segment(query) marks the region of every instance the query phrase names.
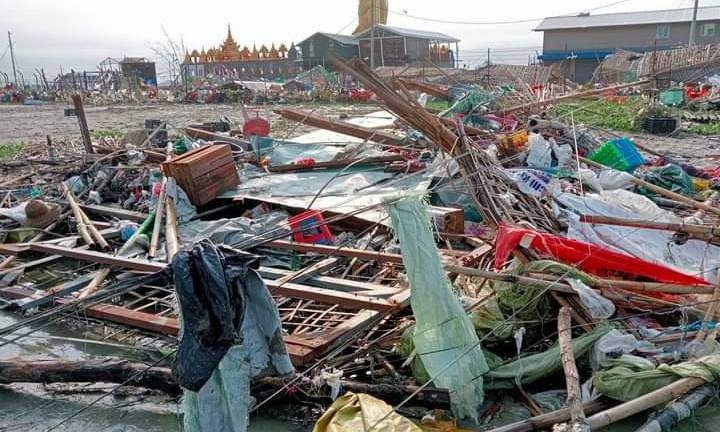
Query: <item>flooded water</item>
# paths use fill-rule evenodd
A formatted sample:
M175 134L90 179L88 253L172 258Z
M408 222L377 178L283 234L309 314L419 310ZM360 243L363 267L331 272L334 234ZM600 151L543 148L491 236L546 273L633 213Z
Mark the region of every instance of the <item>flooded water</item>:
M0 386L0 431L14 432L45 431L49 430L98 399L104 393L98 392L82 393L63 391L68 386L58 385L45 386L36 384ZM171 432L180 430L177 419L175 400L159 395L127 395L118 391L118 395L108 396L73 419L53 430L60 432L80 431L89 432L137 431L142 432ZM70 340L66 338L81 339L83 335L64 326L58 325L44 328L17 342L0 347L0 359L20 358L79 360L86 360L102 357L117 357L131 360L148 361L148 352ZM249 432L306 431L310 429L266 417L254 417ZM0 312L0 328L16 322L17 316ZM83 392L89 389L80 387Z
M164 395L119 392L96 403L97 399L104 393L82 385L69 388L65 385L14 384L0 387L0 432L69 431L98 432L172 432L181 430L176 415L176 401ZM102 357L115 357L138 361L147 361L153 357L152 353L131 348L108 346L69 339L81 339L84 335L71 331L66 326L58 325L44 328L17 342L0 347L0 359L22 358L80 360L86 360ZM716 431L711 425L720 421L720 403L716 402L697 411L693 418L674 428L672 432ZM312 426L302 426L273 418L268 414L252 417L249 432L311 432ZM609 432L633 432L648 418L644 414L602 430ZM0 311L0 328L16 322L18 317ZM498 418L500 424L519 420L506 411ZM485 431L495 426L489 425L480 426L463 424L469 430ZM85 411L58 427L62 422L81 410ZM104 390L113 386L107 385Z

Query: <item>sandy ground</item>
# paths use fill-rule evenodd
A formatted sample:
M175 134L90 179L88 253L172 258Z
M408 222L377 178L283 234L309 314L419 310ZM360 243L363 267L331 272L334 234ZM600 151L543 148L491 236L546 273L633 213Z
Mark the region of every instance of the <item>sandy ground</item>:
M145 119L153 119L165 121L171 126L184 127L190 124L212 121L218 121L225 116L235 125L240 125L244 119L238 105L218 104L204 105L160 104L158 105L86 107L86 116L90 130L119 130L124 132L144 128ZM61 141L80 138L77 117L64 117L64 109L70 107L62 104L39 106L28 106L0 104L0 144L13 143L20 141L33 145L44 144L46 135L50 135L54 141ZM339 104L327 105L307 104L291 106L298 109L313 110L316 114L337 116L342 113L351 116L358 116L379 110L376 105L345 105ZM271 121L274 134L283 137L283 133L288 127L288 123L273 114L271 106L248 107L250 117L258 113ZM302 127L294 130L295 135L310 130Z
M159 104L134 106L126 105L95 107L85 107L90 130L117 130L125 132L136 129L143 129L146 118L166 121L170 126L183 127L197 122L217 121L226 116L236 126L242 124L243 117L238 105L220 104L204 105ZM46 135L50 135L55 141L79 140L77 117L64 117L64 109L69 106L61 104L41 106L23 106L2 104L0 108L0 144L20 141L32 145L44 145ZM636 134L632 136L641 144L660 153L669 153L696 165L706 167L715 167L720 165L720 137L687 136L682 138L672 138L649 135ZM378 110L376 105L310 104L292 105L292 107L335 118L343 114L350 116L359 116ZM286 121L273 114L271 106L248 107L251 116L258 114L271 120L273 137L286 138L308 132L313 129Z

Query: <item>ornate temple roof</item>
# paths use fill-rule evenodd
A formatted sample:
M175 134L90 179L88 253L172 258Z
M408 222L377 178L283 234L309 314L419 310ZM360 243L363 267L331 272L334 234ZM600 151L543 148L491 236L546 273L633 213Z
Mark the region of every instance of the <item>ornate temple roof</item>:
M200 53L195 49L185 55L184 64L230 62L273 60L287 59L289 51L286 44L282 42L277 49L277 45L273 42L270 49L263 43L259 51L254 43L251 51L247 46L241 47L234 38L231 31L230 25L228 25L227 34L225 39L218 48L212 47L208 48L206 52L204 47Z

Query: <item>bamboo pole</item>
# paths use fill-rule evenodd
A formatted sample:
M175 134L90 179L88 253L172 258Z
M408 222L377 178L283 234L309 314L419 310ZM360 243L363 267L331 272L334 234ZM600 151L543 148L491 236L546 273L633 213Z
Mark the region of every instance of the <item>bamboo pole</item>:
M656 292L674 294L700 294L709 295L713 293L715 285L684 285L633 281L593 278L595 279L586 282L590 287L598 290L609 289L621 289L630 291L649 292ZM529 273L524 276L538 280L553 282L558 280L558 276L550 273L546 274L542 273Z
M156 207L155 218L150 245L148 253L148 256L152 258L156 256L159 241L166 198L166 192L167 178L163 177L160 191Z
M651 191L661 195L667 198L687 204L695 208L707 211L716 215L720 215L720 209L684 196L635 177L631 177L630 181L637 186L641 186ZM580 160L585 163L594 167L604 169L613 169L606 166L586 158L580 157Z
M641 228L665 231L688 233L697 238L704 240L710 240L720 238L720 227L712 226L678 223L671 223L653 222L638 220L617 218L605 216L580 215L580 222L599 225L609 225L636 228Z
M95 293L100 289L100 285L110 276L112 269L108 267L99 271L88 285L79 292L78 296L79 300L85 298ZM131 248L135 245L140 236L150 225L154 221L155 217L154 213L152 213L125 243L118 251L115 255L118 256L126 256Z
M590 432L590 428L587 423L583 407L579 379L579 375L572 350L571 319L570 308L562 307L559 312L558 317L558 336L560 348L562 364L566 379L567 395L567 402L570 410L571 432Z
M521 283L527 285L568 294L576 294L574 290L557 275L532 273L524 276L519 276L476 269L454 265L444 265L445 270L451 273L479 277L497 281L513 283ZM629 281L602 279L597 278L587 284L593 288L602 289L619 288L634 291L645 291L678 294L712 294L714 286L697 286Z
M570 408L564 408L559 410L555 411L507 425L496 428L487 432L530 432L536 430L542 430L550 428L556 424L568 421L570 418ZM583 405L584 412L591 414L601 411L609 406L609 402L602 400L594 400Z
M75 201L70 190L63 181L62 187L67 200L75 217L77 224L78 232L85 242L87 244L90 246L94 246L95 242L90 234L82 216L81 210Z
M92 222L84 211L78 206L80 210L81 217L83 218L83 222L94 239L97 242L101 249L106 250L111 248L108 243L105 239L100 233L97 228Z
M171 262L173 258L179 250L177 232L177 221L175 201L171 196L167 195L166 198L166 207L165 230L166 248L167 262Z
M110 248L107 242L94 225L87 215L78 204L74 195L70 189L63 183L67 199L73 209L76 219L78 218L78 225L82 224L93 239L99 245L101 249L106 250Z
M598 413L588 418L587 421L592 430L597 430L627 418L651 408L675 399L706 383L703 379L697 378L684 378L636 399Z

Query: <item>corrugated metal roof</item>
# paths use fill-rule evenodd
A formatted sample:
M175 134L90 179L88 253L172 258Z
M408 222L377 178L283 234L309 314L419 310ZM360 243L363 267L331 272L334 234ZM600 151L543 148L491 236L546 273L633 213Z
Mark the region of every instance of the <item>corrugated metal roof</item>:
M333 39L338 42L348 45L358 45L359 43L358 39L353 36L347 35L327 33L320 33L327 37Z
M691 21L693 8L683 9L603 14L596 15L588 14L582 14L575 16L565 16L545 18L534 31L542 31L567 29L640 25L647 24L665 24ZM720 20L720 7L704 7L698 9L698 21L707 21Z
M318 35L322 35L343 44L348 45L358 45L359 43L358 39L353 36L338 34L329 33L321 32L317 32L300 42L300 45L304 43L308 40Z
M460 40L454 37L442 33L402 28L379 24L374 27L402 36L418 38L441 42L460 42ZM370 32L370 28L356 37L359 39L365 39L369 38Z

